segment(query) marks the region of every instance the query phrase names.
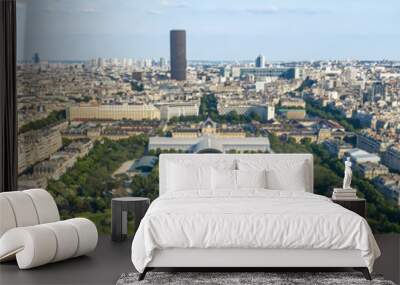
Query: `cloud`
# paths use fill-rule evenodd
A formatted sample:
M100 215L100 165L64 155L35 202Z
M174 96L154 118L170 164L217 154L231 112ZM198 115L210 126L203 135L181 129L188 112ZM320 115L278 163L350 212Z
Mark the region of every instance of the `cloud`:
M279 8L275 6L268 6L270 7L265 7L241 9L227 8L221 8L210 10L203 11L208 13L233 14L245 14L243 13L251 14L255 16L270 15L281 15L285 14L300 15L312 15L327 14L331 12L327 10L320 10L306 9L298 8L300 9L284 8Z
M245 11L251 14L257 15L261 15L282 14L291 14L296 15L294 14L305 15L311 15L326 14L330 12L327 10L320 10L304 9L298 8L300 9L295 9L285 8L285 9L274 7L269 7L271 8L248 9Z
M160 3L162 7L169 8L187 8L189 7L189 3L187 1L183 0L160 0Z
M146 10L147 13L153 15L159 15L163 14L163 12L159 10Z
M79 12L82 13L96 13L99 11L95 8L91 7L83 7L79 9Z
M51 14L59 13L66 14L71 14L75 15L77 13L90 14L94 14L99 12L97 9L90 7L70 8L62 7L47 7L42 10L45 12Z
M274 6L269 6L271 7L257 8L252 8L244 9L243 12L245 12L256 15L272 14L276 14L282 12L281 9L278 8Z
M159 15L163 14L168 11L166 10L173 9L179 9L188 8L189 6L188 2L185 0L159 0L160 7L158 8L160 9L149 9L145 12L151 15Z

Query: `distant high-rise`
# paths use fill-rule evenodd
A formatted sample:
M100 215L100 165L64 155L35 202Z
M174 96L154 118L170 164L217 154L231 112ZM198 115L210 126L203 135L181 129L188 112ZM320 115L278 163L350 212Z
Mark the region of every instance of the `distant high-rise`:
M39 64L40 62L40 58L38 53L35 53L32 58L33 65L34 64Z
M260 54L256 59L255 62L256 67L261 68L265 67L265 58L264 56Z
M98 67L100 68L105 66L105 62L104 58L98 58L97 63L98 63Z
M378 81L376 82L374 82L371 87L371 93L372 97L378 96L383 97L385 96L385 87L383 83Z
M162 70L163 69L166 67L166 59L163 57L161 57L159 61L159 66Z
M186 70L187 66L186 51L186 30L170 30L170 55L171 75L171 79L179 80L181 81L186 80Z

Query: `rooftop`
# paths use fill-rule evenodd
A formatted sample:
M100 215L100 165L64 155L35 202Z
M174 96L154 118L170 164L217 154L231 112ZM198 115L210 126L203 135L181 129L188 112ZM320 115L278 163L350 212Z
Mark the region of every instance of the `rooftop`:
M378 155L356 148L353 149L349 149L347 152L353 160L358 163L366 162L367 160L370 161L380 162L380 158Z
M139 159L140 160L135 160L133 164L131 166L128 171L130 172L140 170L148 170L152 168L156 165L158 159L157 156L144 156Z

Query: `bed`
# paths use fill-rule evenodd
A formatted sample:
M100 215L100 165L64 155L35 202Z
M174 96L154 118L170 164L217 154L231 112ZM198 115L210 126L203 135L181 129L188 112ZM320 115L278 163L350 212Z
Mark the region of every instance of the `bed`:
M147 271L155 268L212 267L237 268L241 271L245 268L296 267L351 267L362 271L365 277L369 280L375 259L379 257L380 252L369 226L364 218L334 203L329 198L313 194L313 158L311 154L161 154L160 158L159 171L159 197L153 202L139 226L132 244L132 261L136 269L141 273L138 279L143 279Z

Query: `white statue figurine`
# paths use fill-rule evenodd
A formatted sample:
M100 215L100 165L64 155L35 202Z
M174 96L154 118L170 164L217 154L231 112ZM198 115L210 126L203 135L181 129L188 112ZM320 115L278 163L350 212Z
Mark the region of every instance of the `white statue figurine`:
M343 189L353 189L351 188L352 172L352 164L350 160L350 157L348 157L345 162L345 167L343 183Z

